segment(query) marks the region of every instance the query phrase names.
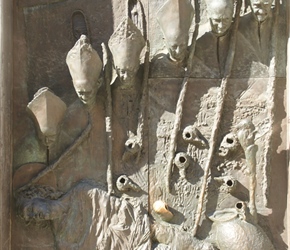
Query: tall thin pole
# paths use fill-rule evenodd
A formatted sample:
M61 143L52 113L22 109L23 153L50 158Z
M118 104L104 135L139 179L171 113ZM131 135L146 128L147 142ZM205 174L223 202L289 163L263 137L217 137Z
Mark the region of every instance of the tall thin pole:
M170 186L171 176L173 169L173 161L175 156L177 144L177 135L180 130L182 117L183 113L183 108L185 97L187 91L188 81L191 74L192 66L192 62L195 50L196 42L197 37L199 29L200 14L199 9L199 1L195 0L195 9L196 13L195 18L195 29L192 38L192 42L190 48L189 55L187 61L185 72L185 76L183 80L176 107L175 116L174 126L171 132L170 139L168 158L166 169L166 191L171 193Z
M275 0L275 6L272 29L271 46L270 50L271 56L269 68L269 76L267 89L268 107L269 123L270 131L266 134L265 143L265 149L263 157L264 159L263 174L266 181L269 180L271 167L272 143L274 130L273 129L274 125L275 107L275 97L277 82L277 60L276 56L279 26L280 0ZM268 187L268 181L267 181L263 187L264 199L264 205L267 206L267 197L269 192Z
M287 97L287 143L287 148L288 154L287 154L288 174L288 179L289 181L290 179L290 152L290 97L290 47L290 2L286 0L287 18L287 28L288 42L287 49L288 53L287 58L287 76L286 74L287 80L287 93L286 91ZM288 180L288 187L287 206L287 225L286 229L289 233L290 227L290 183ZM287 242L288 240L288 246L290 246L290 237L288 232L288 237Z
M289 102L290 94L290 2L285 0L286 4L287 14L287 31L288 39L287 52L288 50L287 59L287 108L287 141L286 139L287 146L287 150L288 154L287 154L288 174L288 179L289 181L290 179L290 173L289 169L290 163L290 117L290 100ZM288 188L287 207L287 231L289 231L290 226L290 182L288 181ZM290 237L288 233L288 246L290 246Z
M139 163L142 152L144 145L144 133L147 107L148 105L148 83L149 69L149 65L150 45L148 39L146 42L146 50L144 64L143 82L142 85L142 94L140 104L140 111L138 117L137 138L138 136L139 140L140 149L137 156L136 160L136 164L138 164Z
M202 182L201 190L195 215L195 222L193 230L193 234L195 237L197 230L198 226L200 222L204 207L205 203L205 198L208 185L208 179L216 147L218 133L218 129L221 123L222 116L228 85L228 80L230 76L233 63L234 59L236 43L236 36L238 28L241 7L242 5L242 1L238 0L236 10L235 17L235 21L233 25L233 28L231 36L229 49L228 53L225 67L224 76L221 82L220 92L219 93L217 99L216 118L214 122L210 141L210 145L209 152L206 164L204 168L204 174Z
M105 84L107 96L106 115L106 131L107 135L108 153L107 176L108 195L109 193L110 195L113 191L113 173L112 175L113 167L113 159L112 154L113 148L112 117L112 97L110 81L110 73L109 69L110 69L109 61L110 63L108 49L104 43L102 43L103 54L103 58L105 78Z

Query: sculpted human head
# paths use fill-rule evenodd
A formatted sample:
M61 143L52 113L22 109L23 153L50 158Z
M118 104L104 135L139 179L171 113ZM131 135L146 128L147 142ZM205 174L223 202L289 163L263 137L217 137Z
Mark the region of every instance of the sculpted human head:
M80 100L86 105L90 106L94 104L96 100L96 94L100 86L99 77L102 67L102 63L96 51L92 47L89 43L87 37L83 34L71 50L67 54L66 62L69 68L75 90Z
M84 104L89 106L93 104L95 101L96 95L99 88L99 84L98 84L92 79L86 78L88 79L81 79L73 81L73 84L76 92L79 98Z
M233 1L231 0L208 0L207 2L207 6L208 16L211 27L211 29L212 33L218 37L223 36L226 34L231 26L233 18L234 8Z
M135 79L135 77L139 68L139 63L132 67L130 67L127 65L120 65L120 64L115 66L118 77L119 77L122 84L129 85L133 83Z
M189 31L192 21L194 14L194 10L189 0L168 0L159 10L157 14L157 19L165 38L166 46L168 50L169 56L171 60L179 62L184 60L187 54L187 50L189 35Z
M145 41L139 29L135 25L130 18L126 17L120 24L110 38L108 44L113 57L113 61L114 67L121 82L124 87L130 87L134 83L135 77L140 65L140 55L142 50L145 45Z
M257 21L261 23L262 22L266 20L271 13L271 9L273 1L274 0L250 0L250 1L252 12L254 15Z
M183 36L173 36L169 37L169 35L166 40L166 46L168 50L169 54L171 60L176 61L178 62L183 61L187 54L188 40L188 36L187 34Z

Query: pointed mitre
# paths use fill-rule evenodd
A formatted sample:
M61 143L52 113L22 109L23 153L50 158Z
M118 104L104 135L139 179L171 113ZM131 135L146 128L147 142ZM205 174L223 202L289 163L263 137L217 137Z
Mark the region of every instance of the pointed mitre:
M75 43L74 47L69 51L66 58L66 62L69 68L70 73L73 81L78 80L83 80L87 79L88 80L97 81L99 77L100 73L102 69L102 63L98 53L94 50L89 42L88 38L84 35L82 35L79 40Z
M59 125L63 118L67 107L65 103L49 89L45 87L40 89L34 96L33 100L26 106L28 111L39 126L39 128L43 135L46 136L56 135L58 130Z
M134 69L139 68L139 64L140 54L145 45L145 41L139 29L135 25L130 18L126 17L123 20L112 35L109 40L108 44L113 57L115 67L130 69Z
M159 10L157 14L157 19L167 41L171 41L173 42L180 38L187 38L194 14L194 8L189 0L167 0L164 4Z

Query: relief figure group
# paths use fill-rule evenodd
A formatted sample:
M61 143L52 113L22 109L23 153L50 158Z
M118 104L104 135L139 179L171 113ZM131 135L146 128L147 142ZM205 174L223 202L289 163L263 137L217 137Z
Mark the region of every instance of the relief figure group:
M102 59L92 44L91 36L84 18L85 14L78 10L72 16L73 37L77 40L66 56L66 63L78 98L69 106L48 88L41 88L27 106L27 110L34 123L35 132L15 151L16 170L13 179L14 196L18 215L23 221L35 223L35 227L48 221L51 232L55 240L54 249L130 249L134 250L163 249L181 250L190 249L245 249L268 250L275 249L267 231L259 224L261 201L257 197L263 181L260 173L263 160L262 152L269 149L256 137L264 132L251 112L245 117L236 111L239 107L238 101L231 99L231 91L236 88L241 94L247 91L247 87L235 87L232 79L240 79L263 78L270 86L283 73L277 66L280 59L276 44L283 36L279 30L279 1L269 0L205 0L206 9L202 9L199 1L181 0L165 0L156 13L155 20L147 20L142 1L128 0L127 12L108 40L102 43ZM157 44L151 44L149 22L156 23L155 29L162 33L164 39ZM273 116L274 110L265 108L257 115ZM149 49L154 46L158 48L153 55Z

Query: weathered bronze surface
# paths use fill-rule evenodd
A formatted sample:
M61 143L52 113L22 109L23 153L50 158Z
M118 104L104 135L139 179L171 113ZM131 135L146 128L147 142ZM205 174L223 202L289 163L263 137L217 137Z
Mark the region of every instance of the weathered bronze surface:
M11 250L45 249L116 250L149 250L228 249L288 250L289 226L286 222L287 207L286 80L286 0L123 0L117 1L93 0L14 0L14 80L11 86L13 93L13 158L11 184Z

